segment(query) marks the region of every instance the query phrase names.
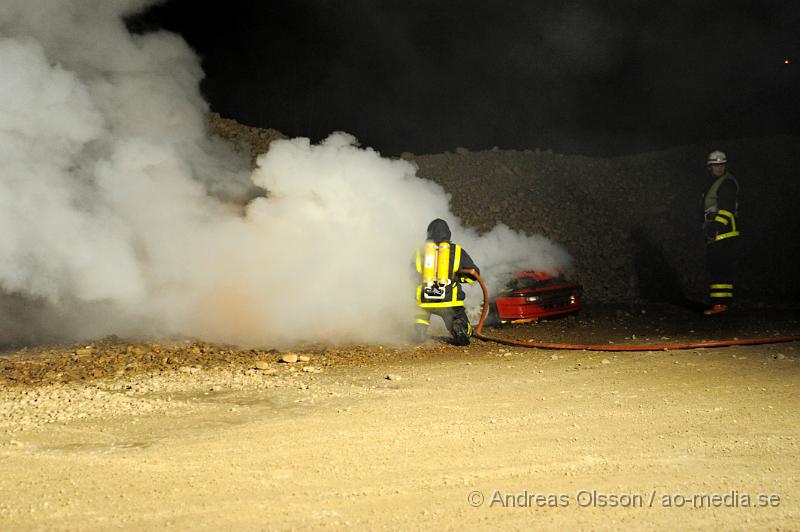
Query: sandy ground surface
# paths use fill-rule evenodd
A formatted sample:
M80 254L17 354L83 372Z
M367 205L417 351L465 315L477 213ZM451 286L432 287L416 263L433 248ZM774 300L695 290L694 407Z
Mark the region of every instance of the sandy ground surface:
M422 346L363 346L296 350L306 360L279 364L280 353L201 344L132 344L109 339L88 346L62 346L8 352L0 358L7 378L0 392L0 521L5 529L271 529L356 527L374 529L616 529L621 527L687 529L796 529L800 518L798 391L800 343L683 351L623 353L521 349L477 341L465 349L435 339ZM579 317L502 329L496 334L556 341L638 343L798 334L800 311L752 309L723 320L701 320L688 311L672 307L587 308ZM49 363L72 369L45 377Z

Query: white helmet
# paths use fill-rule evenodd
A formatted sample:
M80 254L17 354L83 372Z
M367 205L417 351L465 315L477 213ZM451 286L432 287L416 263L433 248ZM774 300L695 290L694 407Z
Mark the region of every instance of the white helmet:
M707 165L723 164L727 163L727 157L725 153L721 151L715 150L710 153L707 158Z

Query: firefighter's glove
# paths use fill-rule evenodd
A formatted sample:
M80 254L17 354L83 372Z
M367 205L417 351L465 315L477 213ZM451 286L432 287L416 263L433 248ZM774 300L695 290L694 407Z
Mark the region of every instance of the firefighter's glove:
M704 227L704 236L707 241L714 241L718 233L719 225L721 225L717 222L711 221L713 222L706 223Z

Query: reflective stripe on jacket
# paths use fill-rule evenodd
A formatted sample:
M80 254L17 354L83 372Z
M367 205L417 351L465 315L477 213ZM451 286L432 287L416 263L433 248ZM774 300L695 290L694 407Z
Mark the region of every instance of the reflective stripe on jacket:
M738 181L730 174L726 172L714 181L704 196L704 210L705 214L704 231L710 242L718 241L740 235L736 222L738 206L737 196L739 189ZM720 195L720 188L727 188L726 193ZM734 189L729 189L727 183L733 185Z

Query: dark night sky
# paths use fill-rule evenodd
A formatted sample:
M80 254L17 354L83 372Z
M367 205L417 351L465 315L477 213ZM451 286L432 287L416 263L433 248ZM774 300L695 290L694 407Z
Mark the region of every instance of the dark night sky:
M800 2L767 0L749 2L543 1L382 1L378 0L316 1L230 0L226 2L171 0L128 23L137 32L162 27L181 34L202 58L206 76L202 88L214 111L249 125L275 128L293 136L309 136L315 141L338 129L346 131L385 154L442 152L456 148L551 148L563 152L610 154L727 138L785 133L800 134L800 105L797 100L800 59Z

